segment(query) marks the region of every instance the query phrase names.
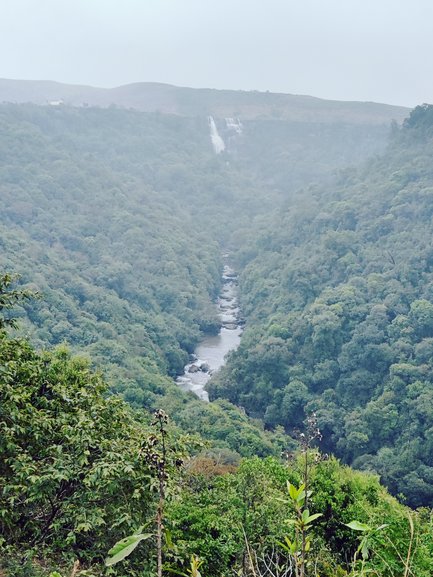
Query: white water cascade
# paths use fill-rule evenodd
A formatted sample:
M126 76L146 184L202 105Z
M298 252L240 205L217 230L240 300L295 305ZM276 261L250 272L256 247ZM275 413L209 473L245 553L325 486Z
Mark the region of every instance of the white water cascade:
M237 118L233 118L229 117L231 118L225 118L226 126L228 130L237 134L240 135L242 134L243 128L241 121Z
M217 308L221 322L221 328L218 335L206 335L198 345L188 364L184 368L184 374L175 380L182 390L194 392L200 399L208 402L209 398L205 387L212 374L220 369L224 364L226 354L239 346L242 330L242 323L240 319L240 312L237 300L237 276L227 264L222 275L223 287L217 302Z
M211 141L216 154L219 154L225 150L225 144L222 138L219 133L214 120L212 116L208 116L208 125L209 123Z

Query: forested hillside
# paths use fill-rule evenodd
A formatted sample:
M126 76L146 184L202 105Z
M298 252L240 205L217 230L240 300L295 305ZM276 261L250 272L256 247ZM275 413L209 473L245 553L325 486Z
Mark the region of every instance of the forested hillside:
M43 348L66 342L75 350L90 355L94 364L109 377L114 392L120 392L133 404L149 408L165 404L187 428L196 428L223 444L244 453L267 454L275 450L259 429L250 425L246 417L226 403L203 406L197 399L182 394L170 377L179 374L203 331L216 332L219 326L213 302L220 285L221 250L215 239L214 230L224 233L224 218L234 210L226 205L226 196L238 191L234 204L238 213L248 218L245 208L248 188L237 188L238 178L224 162L218 162L211 148L206 119L189 119L122 111L55 109L46 107L4 105L1 110L1 267L22 275L21 281L39 292L41 298L16 311L33 343ZM213 198L214 211L208 210ZM209 421L220 425L209 428Z
M245 408L249 415L263 419L268 427L283 425L289 433L299 427L308 412L315 409L323 436L322 447L358 468L376 471L394 494L402 494L412 506L433 505L433 378L433 281L432 270L433 129L432 106L415 108L401 130L396 130L386 154L357 169L345 171L333 187L312 187L278 215L252 248L239 255L239 264L244 269L241 277L241 301L247 324L240 348L231 355L228 364L211 386L211 398L223 397Z
M272 118L241 119L235 131L225 117L214 118L226 149L215 155L206 116L179 116L130 110L2 104L0 116L0 576L31 577L69 573L76 559L84 575L152 576L173 573L198 577L286 575L429 577L432 573L431 509L412 511L387 493L374 471L397 497L414 507L433 504L433 379L433 256L431 223L433 190L433 106L417 107L401 128L394 124L391 145L384 151L389 127L381 124L300 121ZM210 404L182 392L174 381L202 336L219 330L215 301L221 287L222 253L227 251L240 276L239 296L246 327L238 350L230 354L226 367L210 381ZM124 543L107 553L120 538L133 545L121 560ZM115 567L104 569L106 554L117 557ZM355 473L329 453L365 471ZM346 165L378 155L356 169ZM40 293L29 299L22 289ZM21 274L20 282L3 271Z
M193 399L184 407L185 397L169 378L181 373L201 334L218 331L219 323L213 303L221 283L221 251L242 244L255 230L257 218L271 213L283 198L291 199L295 185L309 182L308 163L316 165L314 175L328 176L337 167L348 163L356 156L365 156L384 145L387 127L323 126L299 123L295 132L283 128L279 135L276 122L259 126L246 123L240 135L222 133L230 146L220 156L213 153L207 117L190 118L125 110L4 104L0 107L1 155L0 265L3 269L21 274L23 281L41 292L41 298L19 311L31 341L41 348L67 342L75 351L86 352L111 380L114 389L132 403L149 408L157 406L162 396L181 424L220 438L223 444L248 453L268 453L272 448L257 429L248 443L236 431L244 426L250 431L246 417L225 403L205 406ZM263 143L278 142L288 171L294 177L270 179L260 167L275 166L263 152ZM236 415L233 435L226 435L227 422L234 422L231 414ZM220 427L208 426L217 419Z
M31 293L13 289L8 274L0 277L0 465L0 572L11 577L60 577L55 568L82 575L152 576L175 572L193 576L200 566L210 577L219 577L227 572L264 574L270 569L285 574L298 564L302 575L317 574L329 577L337 575L359 577L371 570L382 577L394 577L403 573L428 577L432 569L433 542L429 533L429 511L412 512L390 497L375 477L350 471L314 448L314 441L321 438L314 415L307 420L300 454L261 460L256 457L237 462L221 462L221 455L207 451L199 438L190 437L171 425L165 411L133 411L126 402L108 395L108 386L83 358L73 358L63 346L52 352L37 352L26 340L13 338L7 332L17 322L6 313ZM356 531L364 532L359 546Z

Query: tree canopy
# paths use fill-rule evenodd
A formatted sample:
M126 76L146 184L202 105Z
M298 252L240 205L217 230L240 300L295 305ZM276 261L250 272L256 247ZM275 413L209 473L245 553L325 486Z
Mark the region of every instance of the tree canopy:
M243 272L240 279L241 306L248 322L240 348L231 355L227 366L211 385L211 398L223 397L245 408L248 414L263 419L268 427L283 425L288 433L296 429L307 411L316 410L324 437L324 448L358 468L376 471L394 494L403 495L412 506L433 505L433 480L431 432L433 424L431 406L432 376L433 302L431 198L433 189L433 174L430 160L433 149L433 141L428 132L432 106L416 108L402 129L396 132L386 154L370 161L360 169L342 172L338 183L331 187L313 187L278 215L264 235L258 238L253 249L239 256Z

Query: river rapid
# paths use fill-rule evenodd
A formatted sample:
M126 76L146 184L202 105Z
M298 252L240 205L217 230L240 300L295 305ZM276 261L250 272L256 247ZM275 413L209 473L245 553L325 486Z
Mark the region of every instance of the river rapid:
M216 304L221 322L221 328L218 335L205 336L198 345L188 364L184 367L184 374L175 380L182 390L191 391L204 401L209 402L209 398L205 387L214 372L223 366L225 357L228 352L235 349L239 346L242 328L239 316L240 312L237 299L237 276L229 265L225 265L222 274L223 286Z

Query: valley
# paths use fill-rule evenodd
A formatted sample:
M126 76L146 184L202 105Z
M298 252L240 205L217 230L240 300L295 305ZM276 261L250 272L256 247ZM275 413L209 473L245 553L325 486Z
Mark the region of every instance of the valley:
M341 103L290 95L183 89L164 85L132 85L109 90L38 83L0 81L0 271L21 275L11 286L4 275L0 292L1 416L4 434L0 480L6 488L0 498L0 529L8 538L8 558L32 545L33 554L66 563L76 555L89 570L101 563L110 544L146 523L153 527L162 485L166 487L167 563L179 573L194 554L202 556L208 577L248 573L245 564L249 543L268 561L283 537L285 519L296 510L285 490L309 481L315 493L310 506L317 518L313 548L323 576L348 575L358 542L346 525L356 519L373 527L385 522L395 549L371 532L371 541L386 552L367 561L379 577L410 576L429 577L432 569L431 509L433 505L433 327L432 190L433 113L430 105L407 109L369 103ZM155 575L154 531L142 552L111 575L139 575L139 559L147 575ZM317 432L306 449L299 435L313 415ZM416 532L413 573L404 573L404 563ZM37 293L37 298L21 298L20 290Z

